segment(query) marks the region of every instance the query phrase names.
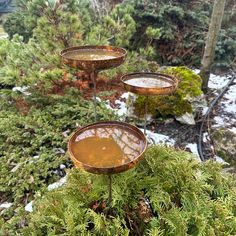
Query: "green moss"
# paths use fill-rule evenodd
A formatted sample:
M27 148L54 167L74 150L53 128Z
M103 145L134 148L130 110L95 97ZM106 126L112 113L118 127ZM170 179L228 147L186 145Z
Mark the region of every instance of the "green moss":
M185 67L172 67L162 71L162 73L172 75L177 78L179 82L178 87L176 91L173 95L159 96L148 97L148 112L155 116L159 114L163 116L173 115L174 116L179 116L187 112L192 112L192 108L191 104L187 99L198 96L202 94L201 87L201 78L195 73L192 70ZM144 113L145 96L138 96L137 100L136 100L134 105L136 114L139 115L145 114Z
M219 130L215 130L212 135L214 141L217 154L219 156L224 160L231 165L231 166L236 167L236 144L235 139L236 141L236 135L232 132L230 130L224 129L217 129Z

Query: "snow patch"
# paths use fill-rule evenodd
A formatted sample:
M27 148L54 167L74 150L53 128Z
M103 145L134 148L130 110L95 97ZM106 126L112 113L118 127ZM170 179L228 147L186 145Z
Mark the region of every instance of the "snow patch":
M224 119L221 117L217 116L215 118L214 116L215 125L214 123L213 127L220 127L225 125Z
M96 98L97 103L98 102L102 102L101 98L97 97Z
M152 141L153 139L154 144L165 144L170 146L174 146L175 142L176 141L167 136L162 134L151 132L153 131L146 130L146 134L147 138L148 139ZM143 132L144 132L144 129L139 129Z
M222 104L224 104L225 108L225 111L231 113L236 117L236 85L231 85L229 89L224 96L224 101L223 99Z
M119 100L117 100L116 99L115 104L119 106L119 107L116 111L119 116L123 116L126 115L127 111L126 103Z
M25 211L30 212L34 211L33 210L33 201L29 202L25 207Z
M50 191L58 188L65 184L67 180L67 176L64 176L64 177L60 179L60 180L52 184L48 185L47 189Z
M123 116L127 114L128 109L126 105L126 102L124 102L120 100L116 100L115 103L117 106L118 104L118 109L115 109L116 111L119 116ZM121 99L125 99L127 102L127 100L129 97L130 96L130 92L125 92L127 93L122 94Z
M60 169L62 170L67 167L63 164L60 164Z
M11 207L12 205L12 203L6 202L5 202L0 205L0 209L3 208L3 209L7 209Z
M229 79L227 76L222 76L218 75L210 74L209 83L208 82L208 87L212 89L221 89L228 83Z
M191 153L193 153L196 157L197 155L197 158L201 161L200 157L198 153L198 151L197 144L195 143L190 143L186 145L186 148L190 149Z
M231 129L228 129L235 134L236 134L236 127L232 127Z
M225 165L229 165L229 163L225 162L221 157L217 156L215 156L215 161L217 162Z
M207 112L209 108L210 107L207 106L203 107L202 111L202 115L205 115Z
M114 110L110 105L110 101L108 100L105 101L105 106L107 109Z
M13 86L12 91L16 92L20 92L27 96L31 95L31 93L27 92L27 89L30 87L26 86L22 86L24 87L14 87Z
M203 142L208 142L209 138L209 134L206 132L204 133L203 134Z

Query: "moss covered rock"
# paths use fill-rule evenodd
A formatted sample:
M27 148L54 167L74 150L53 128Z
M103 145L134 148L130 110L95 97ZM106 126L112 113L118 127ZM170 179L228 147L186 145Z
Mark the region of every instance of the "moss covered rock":
M236 168L236 134L233 132L227 129L222 128L220 129L216 129L213 133L213 138L217 154L219 156L222 158L232 166L235 168Z
M163 73L175 76L179 82L178 87L175 93L171 95L163 96L153 96L148 98L148 112L155 116L159 114L163 116L167 116L171 115L176 116L180 116L186 113L192 113L193 109L192 103L194 99L192 98L197 98L202 95L201 86L201 77L191 70L186 67L172 67L165 69L161 72ZM134 104L135 110L135 115L143 115L144 111L145 97L143 96L138 96Z

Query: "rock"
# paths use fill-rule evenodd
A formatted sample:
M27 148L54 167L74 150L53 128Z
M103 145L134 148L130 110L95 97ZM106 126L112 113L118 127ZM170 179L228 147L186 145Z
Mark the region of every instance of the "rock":
M49 185L48 184L48 188L46 188L50 191L53 190L62 186L66 183L67 179L67 176L65 176L60 179L60 180Z
M219 129L215 129L212 134L212 136L215 146L216 151L218 156L222 157L221 158L232 166L236 168L236 134L230 130L225 128L221 128Z
M183 124L191 125L195 125L195 122L193 114L189 113L185 113L185 114L179 117L176 117L176 120Z
M188 97L186 98L191 104L194 115L195 114L198 112L201 112L206 106L207 108L207 102L204 95L202 93L200 96L194 97Z

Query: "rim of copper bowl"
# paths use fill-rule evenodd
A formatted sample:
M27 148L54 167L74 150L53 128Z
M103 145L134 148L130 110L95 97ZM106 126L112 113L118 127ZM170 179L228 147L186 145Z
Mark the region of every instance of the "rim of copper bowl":
M60 52L60 56L64 59L76 61L92 62L96 61L100 61L113 60L120 59L126 57L127 53L127 50L121 47L112 46L108 45L100 45L102 46L94 45L87 45L83 46L76 46L68 47L64 49ZM66 58L64 54L67 52L75 50L82 49L96 49L94 48L103 49L109 48L114 49L112 50L109 51L118 51L122 52L122 55L116 57L111 59L99 60L101 59L93 60L79 60L68 58ZM116 49L118 49L119 50L113 50Z
M130 73L126 74L121 77L121 81L126 85L130 86L131 87L137 87L139 86L131 85L124 82L130 79L129 77L131 76L140 75L148 75L161 76L171 79L173 81L173 85L168 86L164 87L157 88L155 89L162 90L169 89L173 89L175 90L177 88L178 84L178 79L174 76L169 75L167 74L151 72L137 72L133 73ZM151 88L145 88L147 89L152 89L156 87L149 87ZM144 88L146 87L139 87L140 89Z
M67 147L69 152L70 158L71 156L72 161L78 162L81 166L81 164L89 168L94 168L98 170L108 170L110 169L128 165L134 161L138 159L143 155L146 150L147 146L147 140L144 134L140 129L135 126L125 122L115 121L101 121L99 122L93 123L79 128L73 133L71 135L68 142ZM118 165L109 167L98 167L92 166L88 164L84 163L80 161L76 158L71 150L72 141L71 141L78 133L91 127L95 125L99 125L100 124L117 124L122 126L122 125L127 127L127 126L131 129L135 128L135 131L136 129L138 133L144 137L144 139L142 139L144 142L144 146L142 152L134 159L122 165Z

